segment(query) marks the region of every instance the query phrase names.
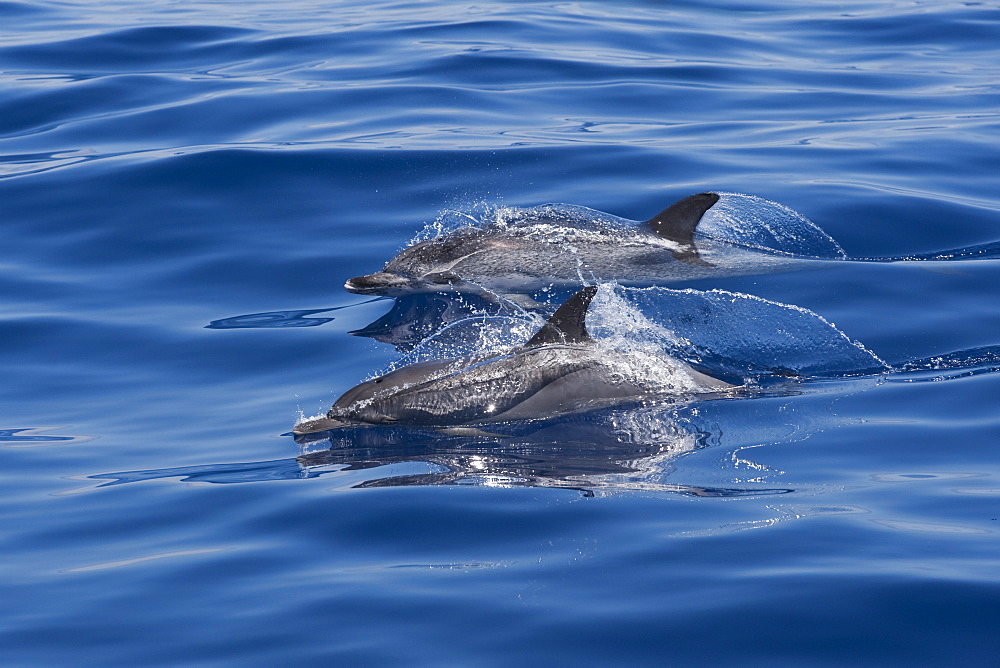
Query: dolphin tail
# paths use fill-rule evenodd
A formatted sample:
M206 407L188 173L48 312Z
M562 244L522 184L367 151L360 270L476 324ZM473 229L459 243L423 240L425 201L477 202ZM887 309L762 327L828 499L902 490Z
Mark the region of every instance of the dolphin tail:
M719 199L719 194L711 192L705 192L687 197L676 202L643 224L656 235L683 246L680 250L672 251L675 259L697 266L715 266L700 257L694 242L693 236L697 226L703 216Z

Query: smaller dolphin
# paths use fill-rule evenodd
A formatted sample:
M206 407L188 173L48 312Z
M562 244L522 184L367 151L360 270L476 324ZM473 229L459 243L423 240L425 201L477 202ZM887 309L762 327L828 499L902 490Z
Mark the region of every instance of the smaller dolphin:
M406 366L351 388L335 402L325 417L301 422L292 429L295 434L305 434L349 426L388 424L440 427L452 427L548 417L643 400L726 393L736 387L672 358L662 360L668 367L670 381L640 377L629 371L629 356L600 348L586 331L585 314L598 287L589 286L570 296L527 343L503 354L491 354L424 362Z
M550 205L517 212L512 221L465 227L413 245L401 251L378 272L346 281L345 290L360 294L395 296L424 292L491 292L510 296L528 294L551 285L576 285L592 281L616 281L625 285L661 285L700 278L780 271L809 258L844 259L844 252L827 234L791 209L760 198L730 193L704 192L681 199L645 222L636 223L579 207Z

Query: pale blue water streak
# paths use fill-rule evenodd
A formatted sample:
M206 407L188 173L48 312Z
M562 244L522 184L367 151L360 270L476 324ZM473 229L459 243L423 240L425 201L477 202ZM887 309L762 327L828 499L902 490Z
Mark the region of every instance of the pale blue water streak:
M1000 651L998 384L998 262L855 263L675 286L745 293L811 310L898 370L894 375L810 380L802 389L666 412L625 412L596 421L565 421L506 442L410 433L353 434L347 442L303 448L285 436L299 412L318 413L353 384L399 357L390 345L346 334L379 319L391 306L343 292L345 279L373 271L444 211L566 202L642 221L680 197L707 189L752 193L801 211L855 257L920 256L1000 241L999 9L992 3L623 2L603 3L179 2L0 2L0 370L0 550L0 662L12 665L323 663L368 664L667 663L990 665Z

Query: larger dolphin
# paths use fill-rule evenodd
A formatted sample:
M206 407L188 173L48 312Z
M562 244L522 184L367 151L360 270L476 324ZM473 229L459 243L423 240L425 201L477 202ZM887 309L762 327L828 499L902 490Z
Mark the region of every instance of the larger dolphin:
M632 402L636 400L728 392L736 386L701 372L678 360L663 360L669 367L669 380L648 378L630 371L628 357L599 347L586 331L585 315L597 288L588 286L570 297L527 343L503 354L431 361L406 366L352 388L337 400L324 417L301 422L292 429L297 435L362 424L395 424L421 426L450 427L546 417Z
M502 294L527 294L548 286L613 281L628 285L660 285L699 278L760 273L791 268L795 264L816 259L839 260L847 257L835 241L808 220L786 207L757 197L728 193L704 192L681 199L645 222L636 223L583 208L551 205L514 212L511 218L482 226L467 226L408 247L391 259L380 272L349 279L344 288L354 293L393 296L424 292L485 290Z

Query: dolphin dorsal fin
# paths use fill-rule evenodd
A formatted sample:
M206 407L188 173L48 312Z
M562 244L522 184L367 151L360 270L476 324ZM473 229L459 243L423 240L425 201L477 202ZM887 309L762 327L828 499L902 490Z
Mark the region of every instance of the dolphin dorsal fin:
M597 286L589 286L580 290L564 302L533 337L526 343L525 347L536 346L553 343L587 343L593 341L586 329L585 322L586 313L593 297L597 291Z
M706 266L714 266L700 258L693 239L694 232L703 215L719 200L719 194L711 192L705 192L689 196L676 202L651 219L644 223L651 231L662 238L682 245L683 249L672 252L675 258L693 265Z

